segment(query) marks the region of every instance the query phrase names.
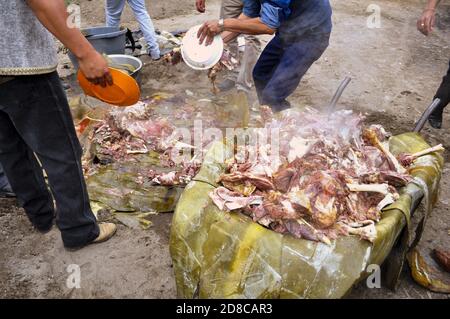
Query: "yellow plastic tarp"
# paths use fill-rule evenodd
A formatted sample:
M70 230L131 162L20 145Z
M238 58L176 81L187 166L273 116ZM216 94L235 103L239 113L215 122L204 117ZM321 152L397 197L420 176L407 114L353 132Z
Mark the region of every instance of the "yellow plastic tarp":
M437 154L424 156L416 161L410 172L417 181L402 190L400 200L385 209L381 220L377 225L377 238L373 244L355 237L340 237L329 246L324 244L295 238L289 235L283 235L263 227L242 214L222 212L213 204L208 195L217 186L216 179L225 169L222 163L231 156L229 149L221 143L213 144L207 155L201 170L193 182L187 186L177 205L171 229L170 250L173 262L178 294L179 298L339 298L345 296L357 282L367 276L366 270L369 265L383 263L395 245L399 247L397 266L393 273L394 280L403 264L403 260L410 243L410 220L413 203L424 194L429 209L437 197L438 187L443 165L443 158ZM390 143L391 151L395 154L403 152L413 153L430 146L418 135L411 132L391 138Z

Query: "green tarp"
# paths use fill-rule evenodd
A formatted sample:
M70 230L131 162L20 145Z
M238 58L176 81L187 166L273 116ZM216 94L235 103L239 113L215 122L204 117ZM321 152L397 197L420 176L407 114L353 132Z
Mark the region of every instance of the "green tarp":
M150 185L150 181L143 183L138 180L139 176L147 170L159 168L153 163L145 160L145 157L151 158L150 154L136 156L137 161L121 162L105 165L99 168L97 172L87 178L87 183L90 199L100 203L116 211L125 212L156 212L161 213L174 211L179 197L184 188L175 186L171 187Z

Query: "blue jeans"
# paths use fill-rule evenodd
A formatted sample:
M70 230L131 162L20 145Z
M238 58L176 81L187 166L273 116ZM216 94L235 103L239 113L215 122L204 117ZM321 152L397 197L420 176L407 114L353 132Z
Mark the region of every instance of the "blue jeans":
M45 75L19 76L8 82L0 85L0 161L19 202L34 226L40 230L44 231L50 228L56 214L56 222L61 232L65 247L79 247L91 242L100 234L95 217L92 212L81 165L81 147L77 138L67 99L57 73L53 72ZM48 175L49 189L44 179L42 166ZM56 204L56 213L53 200Z
M253 71L253 76L258 97L261 105L268 105L275 111L281 111L291 106L286 98L293 93L298 86L302 78L314 62L319 59L328 46L330 34L315 34L311 32L305 35L297 41L292 43L285 43L278 34L271 40L262 53Z
M153 23L147 11L144 0L106 0L106 22L107 26L114 27L118 27L120 24L120 19L126 2L128 2L134 14L146 41L149 47L149 53L153 56L159 56L160 50L156 39L156 35Z

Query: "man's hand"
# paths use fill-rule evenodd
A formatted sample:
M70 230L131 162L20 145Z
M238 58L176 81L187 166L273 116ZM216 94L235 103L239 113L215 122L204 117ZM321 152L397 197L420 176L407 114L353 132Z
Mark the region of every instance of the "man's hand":
M206 46L209 46L213 41L215 36L219 34L223 31L219 24L219 20L213 20L205 22L199 30L197 35L199 39L201 45L204 41Z
M436 13L434 9L425 9L422 15L417 22L417 27L420 32L427 36L432 32L435 25L435 17Z
M92 49L87 55L82 57L78 59L80 69L88 80L93 83L101 85L103 87L113 84L113 80L109 70L108 64L104 57L96 51Z
M80 68L85 75L91 82L105 86L108 84L112 84L112 80L107 63L103 57L98 53L81 33L79 29L74 28L70 28L67 24L68 15L65 4L63 0L55 0L51 1L45 0L25 0L44 27L48 30L58 39L75 55L79 62Z
M206 3L205 5L206 0L196 0L196 7L198 11L198 12L203 13L205 12L206 8Z

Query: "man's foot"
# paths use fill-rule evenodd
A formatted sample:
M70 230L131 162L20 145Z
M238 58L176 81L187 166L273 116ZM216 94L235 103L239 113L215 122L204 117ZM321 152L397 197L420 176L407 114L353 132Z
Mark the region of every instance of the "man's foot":
M43 227L39 227L35 226L34 227L39 233L44 234L45 234L51 231L53 227L53 221L50 225L50 226Z
M97 238L83 246L74 247L70 247L66 246L66 250L71 251L76 251L88 245L93 244L101 243L106 241L113 237L117 230L117 226L115 224L111 223L100 223L98 224L99 230L99 234Z
M149 52L149 56L150 56L152 60L157 61L161 59L161 54L159 50L157 51L151 51Z
M115 224L111 223L101 223L97 226L99 226L100 232L98 237L93 241L90 243L101 243L106 241L113 237L117 230L117 226Z
M429 116L428 120L430 124L433 128L440 129L441 129L442 125L443 115L443 109L437 109Z
M229 79L225 79L225 80L218 84L217 86L221 93L222 92L226 92L232 90L236 85L235 81Z

